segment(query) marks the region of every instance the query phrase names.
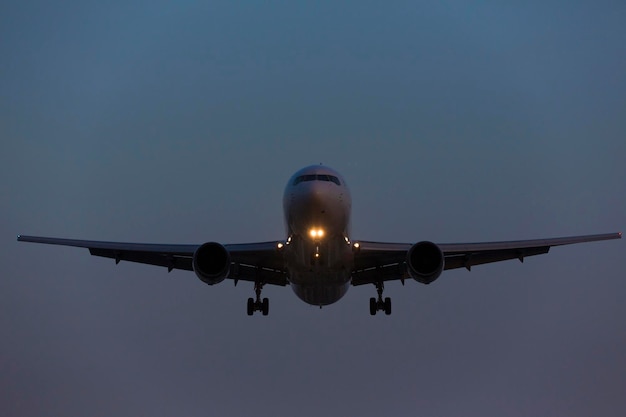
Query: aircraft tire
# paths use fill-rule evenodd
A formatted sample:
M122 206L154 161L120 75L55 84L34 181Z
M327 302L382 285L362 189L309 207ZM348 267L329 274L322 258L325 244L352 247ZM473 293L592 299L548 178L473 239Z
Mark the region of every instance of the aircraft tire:
M253 298L248 298L247 305L247 315L252 316L254 312L254 302Z
M264 298L262 304L262 314L265 316L267 316L269 312L269 302L268 298Z
M386 315L390 315L391 313L391 299L388 297L386 297L384 301L384 310Z

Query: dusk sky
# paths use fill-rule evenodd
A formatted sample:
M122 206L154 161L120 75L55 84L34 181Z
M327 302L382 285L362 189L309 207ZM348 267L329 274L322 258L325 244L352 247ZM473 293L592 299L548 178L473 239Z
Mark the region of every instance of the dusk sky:
M265 287L272 306L268 317L246 315L246 299L254 295L252 283L205 285L193 273L92 257L86 249L16 243L17 234L150 243L256 242L284 238L282 194L288 178L302 166L323 163L341 172L351 187L353 239L406 242L426 240L442 243L526 239L624 231L626 222L626 2L515 1L370 2L90 1L8 1L0 5L0 201L0 416L405 416L625 416L626 408L626 240L553 248L548 255L447 272L428 287L413 281L387 283L385 294L393 299L393 315L369 316L368 301L376 294L373 286L353 287L340 302L320 309L301 302L289 288Z

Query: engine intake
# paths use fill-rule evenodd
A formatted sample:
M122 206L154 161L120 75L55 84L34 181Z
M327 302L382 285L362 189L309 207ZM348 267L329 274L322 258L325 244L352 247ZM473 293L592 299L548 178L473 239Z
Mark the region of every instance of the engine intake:
M412 278L421 283L425 284L429 284L438 278L444 269L444 256L440 248L434 243L427 241L423 241L413 245L409 250L407 254L407 261L408 271Z
M209 285L217 284L223 281L228 275L230 267L230 257L226 248L221 244L214 242L208 242L200 246L195 252L193 256L193 269L199 279Z

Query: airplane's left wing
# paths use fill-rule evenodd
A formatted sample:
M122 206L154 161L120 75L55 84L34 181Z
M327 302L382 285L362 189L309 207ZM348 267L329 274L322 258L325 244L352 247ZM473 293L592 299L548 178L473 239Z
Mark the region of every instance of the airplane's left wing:
M588 235L545 239L471 243L437 244L444 257L444 270L463 268L470 270L472 266L514 259L522 261L525 257L548 253L549 247L621 238L621 233ZM358 250L355 256L355 270L352 281L353 285L359 285L391 280L403 280L408 277L406 263L407 254L413 245L408 243L393 243L358 241Z
M114 259L118 264L121 260L165 267L170 271L174 269L193 271L193 256L195 252L201 245L197 244L161 244L114 242L57 238L19 235L16 240L23 242L28 242L87 248L91 255ZM279 242L262 242L258 243L232 244L224 245L230 255L231 261L230 272L228 278L236 280L255 281L259 280L269 284L283 285L287 284L282 258L276 249Z

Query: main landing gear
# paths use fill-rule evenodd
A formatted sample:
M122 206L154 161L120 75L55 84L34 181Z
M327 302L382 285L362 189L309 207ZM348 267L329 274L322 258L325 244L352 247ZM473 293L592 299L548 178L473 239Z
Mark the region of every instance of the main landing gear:
M376 315L377 311L384 311L386 315L391 315L391 299L388 297L386 297L383 302L382 294L384 289L384 285L381 281L375 284L377 289L378 297L377 299L373 297L370 300L370 312L371 316Z
M263 298L261 302L261 294L263 283L257 282L256 281L255 286L256 300L252 298L248 298L247 305L247 315L251 316L256 311L261 311L264 316L267 316L269 312L269 302L268 298Z

